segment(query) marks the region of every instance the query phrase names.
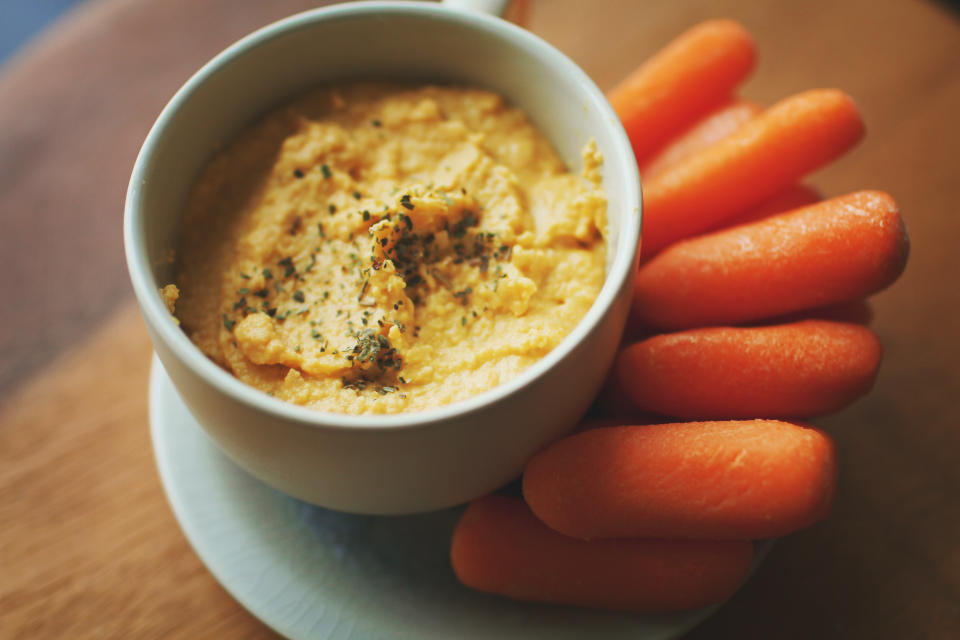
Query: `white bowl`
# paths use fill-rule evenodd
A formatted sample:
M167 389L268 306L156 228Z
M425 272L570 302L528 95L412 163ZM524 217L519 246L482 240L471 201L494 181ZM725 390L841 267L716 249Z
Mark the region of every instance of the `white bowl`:
M124 225L126 257L135 293L158 356L187 406L220 448L243 468L271 486L307 502L344 511L377 514L415 513L451 506L492 491L518 475L529 455L570 430L591 403L612 361L627 314L640 230L640 187L637 167L627 136L603 94L573 62L536 36L498 18L427 3L377 3L349 5L304 12L268 26L235 43L208 63L182 87L158 117L136 161L127 194ZM203 355L173 321L157 290L173 280L169 252L177 246L179 225L190 187L213 154L261 115L314 87L361 78L403 79L477 86L497 91L526 112L572 169L578 169L582 147L593 138L604 158L604 186L608 200L609 237L606 281L595 303L572 333L551 353L510 382L466 400L427 411L386 416L352 416L320 412L280 401L242 383Z

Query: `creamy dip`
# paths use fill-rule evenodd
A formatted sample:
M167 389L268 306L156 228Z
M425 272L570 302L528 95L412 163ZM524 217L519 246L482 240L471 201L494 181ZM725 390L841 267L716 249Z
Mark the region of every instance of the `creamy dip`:
M606 201L600 186L600 157L591 143L584 151L584 176L571 174L545 139L521 112L493 93L476 89L359 84L319 90L266 117L213 159L192 190L183 224L174 286L164 287L164 298L193 342L210 358L248 384L284 400L326 411L357 414L417 411L467 398L510 380L551 351L584 316L604 284Z

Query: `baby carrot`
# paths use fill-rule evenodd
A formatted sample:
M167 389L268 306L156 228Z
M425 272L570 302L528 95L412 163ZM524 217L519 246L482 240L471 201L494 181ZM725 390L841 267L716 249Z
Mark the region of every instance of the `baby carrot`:
M648 60L608 93L608 98L621 120L634 148L638 163L644 164L657 149L700 117L727 100L735 88L752 70L756 59L755 43L742 25L730 20L710 20L695 26L682 34Z
M648 163L641 167L641 174L645 180L651 179L682 160L728 136L762 112L762 108L759 104L743 100L732 100L701 119L673 140L653 157Z
M634 612L662 612L695 609L723 601L733 594L749 569L753 554L752 543L745 541L652 540L604 540L590 542L567 537L553 531L535 518L523 501L499 496L488 496L472 503L460 520L453 535L451 558L455 573L462 583L471 588L520 600Z
M828 513L834 492L835 463L833 442L824 434L810 427L770 420L677 423L646 426L627 426L585 431L556 441L528 461L523 479L523 494L535 515L549 527L565 535L586 539L639 537L709 539L753 539L780 536L817 522Z
M609 383L637 410L690 419L748 418L758 416L787 418L814 416L839 410L867 392L872 385L880 364L882 349L878 338L872 331L859 325L818 320L806 320L784 325L744 328L722 327L691 330L655 336L629 346L619 354Z
M667 329L679 329L749 322L862 297L885 288L899 276L906 264L909 242L898 207L887 193L876 191L861 191L675 244L646 262L636 274L631 323Z
M858 110L848 96L837 90L824 89L808 91L780 101L724 139L684 160L646 183L644 189L644 221L642 248L644 255L652 255L672 243L716 227L736 214L762 202L853 146L863 134L863 126Z

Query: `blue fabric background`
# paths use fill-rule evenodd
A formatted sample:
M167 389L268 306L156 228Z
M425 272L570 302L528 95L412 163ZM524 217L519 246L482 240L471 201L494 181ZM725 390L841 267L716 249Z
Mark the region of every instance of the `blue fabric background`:
M5 61L41 30L74 5L80 4L83 0L0 0L0 65Z

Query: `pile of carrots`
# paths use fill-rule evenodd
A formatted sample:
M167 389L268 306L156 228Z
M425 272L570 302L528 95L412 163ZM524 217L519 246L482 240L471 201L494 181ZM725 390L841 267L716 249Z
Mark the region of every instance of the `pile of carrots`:
M861 191L828 199L799 181L851 148L864 134L862 119L852 100L841 91L821 88L791 96L765 109L736 97L737 88L756 64L755 42L741 25L725 19L698 24L672 42L610 92L609 98L631 139L644 181L644 217L641 257L627 335L599 403L608 417L548 446L528 461L523 478L523 500L493 494L469 505L453 535L451 558L456 575L468 587L521 600L640 612L688 610L723 601L736 590L753 562L753 540L785 535L823 519L830 510L836 482L835 448L829 435L800 421L844 408L870 390L883 354L877 336L865 326L871 313L863 298L892 284L905 269L908 237L895 201L881 191Z

